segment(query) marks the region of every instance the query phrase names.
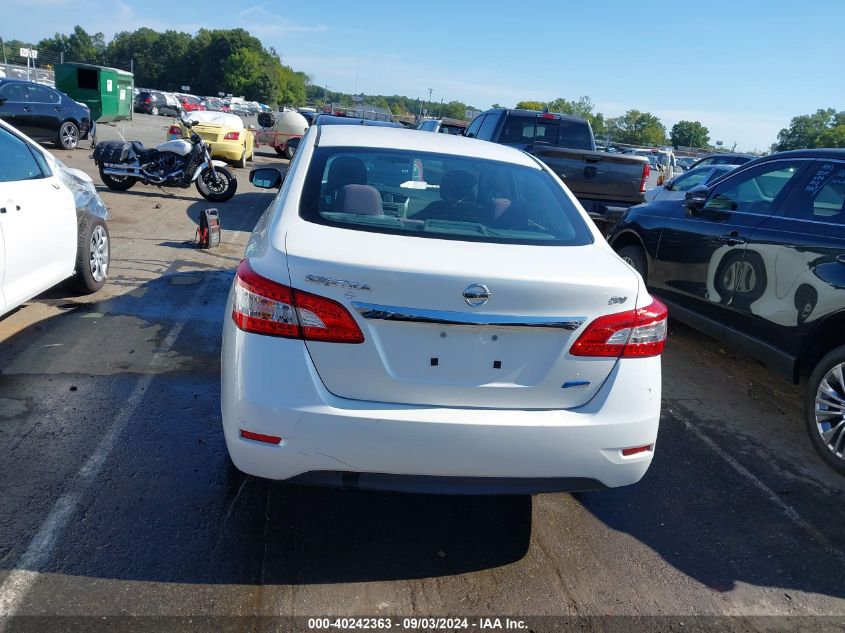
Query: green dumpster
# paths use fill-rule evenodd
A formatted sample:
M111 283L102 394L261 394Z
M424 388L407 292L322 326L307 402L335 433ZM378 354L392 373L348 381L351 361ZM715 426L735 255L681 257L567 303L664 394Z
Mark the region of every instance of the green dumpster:
M128 71L88 64L64 63L55 65L55 87L75 100L86 104L90 108L93 119L99 123L104 123L132 119L134 94L134 75Z

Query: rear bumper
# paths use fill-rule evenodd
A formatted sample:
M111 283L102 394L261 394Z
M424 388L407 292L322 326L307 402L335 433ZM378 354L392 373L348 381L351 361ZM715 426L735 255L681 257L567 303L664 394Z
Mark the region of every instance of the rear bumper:
M203 141L212 147L210 151L212 158L216 158L228 161L239 161L245 151L245 148L240 144L230 144L217 141Z
M222 353L222 419L226 443L234 464L245 473L272 479L291 479L305 483L424 492L479 493L526 493L622 486L637 482L650 466L652 451L623 458L620 449L656 443L660 408L660 358L620 360L596 396L588 404L573 410L503 410L401 405L341 399L324 388L303 342L243 333L226 319ZM279 445L240 438L240 429L283 438Z

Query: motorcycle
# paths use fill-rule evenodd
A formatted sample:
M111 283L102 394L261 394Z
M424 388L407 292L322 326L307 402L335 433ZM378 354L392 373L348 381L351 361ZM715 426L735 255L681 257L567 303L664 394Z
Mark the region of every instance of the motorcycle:
M165 142L153 149L144 147L139 141L107 141L99 143L91 156L94 160L103 183L112 190L127 191L137 182L164 187L188 188L194 182L200 194L209 201L222 202L230 199L236 193L237 181L224 162L211 159L208 147L192 129L192 122L183 120L182 124L190 130L190 139L178 139Z

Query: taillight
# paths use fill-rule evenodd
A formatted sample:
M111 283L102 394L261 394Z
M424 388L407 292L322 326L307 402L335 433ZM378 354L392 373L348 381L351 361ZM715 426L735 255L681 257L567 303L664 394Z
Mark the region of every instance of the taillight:
M273 336L326 342L349 343L362 343L364 339L362 332L351 315L342 304L330 299L288 287L260 276L244 261L239 265L236 276L232 317L237 326L244 331Z
M636 310L602 316L591 322L570 349L570 354L577 356L602 357L649 357L661 354L664 348L667 331L667 308L655 298L650 305Z
M238 140L239 138L239 132L230 132L226 134L225 133L224 140Z
M646 189L646 182L649 177L650 173L650 165L647 161L643 166L643 167L640 185L640 193L645 193Z
M144 103L148 104L152 102L152 101L151 97L147 97L144 102Z
M177 124L176 126L175 124L170 126L168 132L168 136L172 136L181 137L182 133L181 129Z

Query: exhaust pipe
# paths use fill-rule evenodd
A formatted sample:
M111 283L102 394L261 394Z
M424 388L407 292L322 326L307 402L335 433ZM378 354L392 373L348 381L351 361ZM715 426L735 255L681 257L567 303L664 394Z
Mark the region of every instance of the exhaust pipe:
M140 169L135 168L115 169L117 168L103 167L103 173L110 175L121 177L132 177L141 179L153 184L161 184L173 178L181 177L184 170L180 170L164 177L155 177Z

